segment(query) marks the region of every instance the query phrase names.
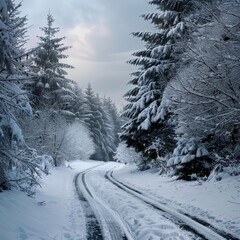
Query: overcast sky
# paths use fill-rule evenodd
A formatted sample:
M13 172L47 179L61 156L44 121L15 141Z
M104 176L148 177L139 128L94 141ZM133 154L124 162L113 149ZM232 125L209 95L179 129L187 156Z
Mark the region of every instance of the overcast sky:
M65 62L74 66L75 70L68 70L69 74L68 77L77 82L84 89L90 82L94 90L102 95L110 96L120 108L123 104L122 96L127 90L127 82L131 79L129 75L135 69L125 62L130 59L133 52L144 47L140 40L132 37L131 32L151 29L151 25L139 16L144 13L149 12L153 9L148 3L148 0L70 0L66 1L52 0L23 0L22 14L28 17L30 27L28 34L30 38L29 47L35 46L38 41L37 36L44 35L39 28L46 26L47 16L49 9L55 20L54 26L60 28L59 36L66 36L65 45L73 47L66 53L70 56Z

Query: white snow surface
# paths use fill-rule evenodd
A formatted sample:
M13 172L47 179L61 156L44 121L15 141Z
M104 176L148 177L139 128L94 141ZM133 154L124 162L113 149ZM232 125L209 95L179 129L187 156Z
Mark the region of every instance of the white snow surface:
M168 240L193 239L191 235L183 230L175 224L160 215L156 209L150 207L134 197L124 192L108 181L103 175L115 166L113 176L119 180L141 191L148 197L152 196L156 199L175 210L195 216L210 223L215 227L221 230L227 231L237 237L240 237L240 176L230 177L226 178L221 181L212 181L200 183L196 181L191 182L177 181L171 178L164 176L159 176L157 172L149 171L141 172L137 171L135 166L118 163L105 163L86 174L86 181L93 196L98 203L95 207L101 204L108 208L118 222L127 226L126 228L130 230L134 239L139 240L157 240L161 239ZM24 193L14 190L0 193L0 240L49 240L53 239L60 240L86 240L86 232L84 215L82 207L76 194L73 182L74 177L77 173L96 165L100 165L98 161L85 160L71 162L68 167L64 166L59 167L53 170L51 174L43 178L41 182L42 188L37 188L35 198L29 198Z

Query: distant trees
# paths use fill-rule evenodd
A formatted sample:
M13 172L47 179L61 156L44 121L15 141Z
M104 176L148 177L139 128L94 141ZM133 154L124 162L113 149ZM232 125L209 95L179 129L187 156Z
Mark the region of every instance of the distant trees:
M27 89L31 91L32 95L31 99L34 105L35 114L32 123L33 128L29 131L29 141L35 140L32 144L42 152L45 152L53 157L55 166L59 165L68 157L73 159L75 153L75 157L80 156L78 151L74 151L65 140L71 136L69 130L74 123L75 129L74 139L79 133L79 139L83 136L91 139L89 147L95 151L91 153L93 159L108 161L111 159L118 143L118 137L115 131L116 120L112 120L117 118L116 113L111 103L105 106L103 102L92 89L90 85L84 94L76 83L66 78L67 73L64 69L72 68L71 66L60 62L68 56L63 53L70 47L65 47L62 41L65 38L57 38L55 35L60 29L53 27L53 18L49 12L47 18L47 27L41 28L45 36L38 38L41 40L35 55L34 61L36 65L35 70L38 75L37 79L25 85ZM38 125L37 132L34 128ZM74 142L82 143L75 139ZM80 148L75 145L76 149ZM68 148L65 147L67 144Z
M119 126L120 124L117 118L117 113L115 105L108 99L101 100L98 95L96 95L92 88L90 84L89 84L85 92L86 106L87 113L85 121L89 129L91 137L94 143L95 147L95 151L93 155L92 154L92 159L101 160L106 161L113 160L113 156L119 142L118 138Z
M68 49L62 42L63 38L58 38L54 35L60 30L52 26L54 21L50 13L47 17L47 26L42 28L44 35L39 37L40 41L37 47L29 51L25 51L26 35L26 17L21 17L20 10L21 4L16 5L12 0L0 0L0 121L0 191L15 186L31 195L31 186L38 184L38 180L42 172L47 173L53 163L56 167L66 160L85 159L96 155L97 159L107 161L111 160L118 143L118 133L119 129L118 116L115 106L109 99L102 100L94 93L93 99L89 102L84 94L75 82L65 77L68 73L64 70L72 67L61 62L68 56L63 53ZM93 132L92 124L96 124L97 131ZM91 105L91 101L96 105Z
M65 129L65 134L61 147L61 155L62 159L66 160L83 159L89 159L94 152L94 145L92 140L90 136L89 130L81 123L78 120L70 125Z
M111 141L112 148L114 151L114 153L116 149L119 144L119 135L121 131L122 119L121 119L117 108L113 101L112 102L111 98L104 98L102 102L102 104L104 112L106 112L108 117L108 125L110 126L109 131L112 133L108 135L111 135ZM111 161L112 160L112 156L110 156Z
M238 1L203 1L154 0L149 3L156 6L159 12L143 15L146 20L150 20L156 27L156 32L152 33L146 32L138 32L133 34L146 43L146 49L132 54L135 58L129 61L130 64L135 64L138 68L130 82L134 87L125 94L128 103L122 116L127 117L127 122L123 127L121 139L138 151L142 152L144 157L140 165L143 169L147 167L150 160L158 159L157 162L167 171L177 175L181 178L189 180L193 178L207 176L220 163L222 167L228 165L240 158L239 143L240 138L239 131L239 96L240 90L237 78L239 74L239 15L240 5Z

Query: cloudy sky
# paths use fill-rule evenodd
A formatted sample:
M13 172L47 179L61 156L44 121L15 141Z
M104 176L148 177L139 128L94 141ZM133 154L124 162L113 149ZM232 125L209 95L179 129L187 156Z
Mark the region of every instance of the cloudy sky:
M120 108L124 104L122 96L127 90L127 83L130 79L129 74L135 69L125 62L131 58L131 54L136 50L143 48L143 44L139 39L131 37L131 32L151 29L151 25L139 16L144 13L149 12L153 9L148 3L148 0L70 0L66 1L52 0L23 0L22 14L28 17L30 27L28 34L30 37L29 47L35 46L38 41L37 36L41 36L43 32L38 28L46 26L46 17L49 11L49 9L55 20L54 26L60 28L59 36L66 36L65 45L73 47L66 53L70 56L65 62L74 66L75 70L69 70L69 78L77 81L84 90L89 82L100 95L110 96Z

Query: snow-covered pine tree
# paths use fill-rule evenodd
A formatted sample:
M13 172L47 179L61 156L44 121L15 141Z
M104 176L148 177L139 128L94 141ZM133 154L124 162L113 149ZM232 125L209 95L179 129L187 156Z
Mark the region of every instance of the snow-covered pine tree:
M123 116L129 119L127 123L123 126L123 132L120 137L129 145L134 147L138 151L144 152L150 160L156 158L159 154L163 155L172 150L174 145L173 136L173 128L168 124L171 114L163 103L162 100L165 89L168 83L175 73L176 64L179 60L181 53L183 52L182 45L178 44L183 40L186 32L186 27L184 20L189 13L192 7L191 1L183 0L154 0L149 3L155 5L158 11L157 12L143 15L144 19L150 21L155 25L156 32L137 32L132 34L146 43L146 50L136 52L132 55L136 58L129 61L129 63L138 66L138 70L134 74L134 79L129 83L134 85L134 88L125 94L126 99L129 103L124 110ZM159 145L159 150L155 148L151 149L152 145Z
M23 52L22 45L24 41L18 33L23 31L22 24L26 18L16 17L15 13L16 9L14 2L10 0L0 0L0 83L1 81L0 88L0 191L5 188L9 188L13 185L17 186L21 189L27 191L29 187L37 183L37 179L41 169L41 161L34 149L31 149L24 144L24 139L19 121L20 117L25 114L30 115L32 112L27 95L20 87L19 84L27 79L24 59L27 54Z
M17 40L17 47L20 49L24 49L25 47L25 45L28 39L27 32L27 18L26 16L22 16L21 13L22 2L21 2L17 4L13 1L13 9L10 13L9 15L10 21L10 25L12 26L14 33L14 35Z
M113 160L114 150L115 150L114 141L114 131L113 126L111 121L111 117L109 113L105 107L102 100L97 93L96 99L98 104L97 105L98 112L100 113L101 118L98 119L99 123L101 127L100 129L101 135L101 147L104 154L104 161L108 161Z
M115 152L120 140L119 139L119 135L121 130L121 126L122 122L116 106L111 99L112 98L104 98L103 101L103 107L108 115L109 122L110 126L111 126L109 130L111 133L113 141L112 142L112 148L114 151ZM111 158L112 160L112 157Z
M187 45L188 49L184 57L188 59L188 63L179 68L176 81L172 84L174 87L173 99L176 105L176 113L178 116L178 124L177 129L178 139L178 143L173 156L168 163L179 177L187 180L198 177L208 176L213 168L220 163L227 166L240 158L240 151L239 142L240 138L239 131L240 120L239 117L240 87L238 79L240 72L239 58L240 52L240 40L239 36L240 16L239 17L240 5L239 1L217 1L205 2L195 19L189 23L195 31Z
M98 110L98 105L100 104L97 100L96 95L92 88L90 84L88 84L88 86L85 92L85 97L87 109L87 114L86 123L90 132L90 136L94 143L95 147L95 152L91 158L98 160L104 160L105 154L105 149L102 149L102 143L103 141L101 131L101 124L98 122L103 120L100 112Z
M87 106L85 116L85 122L90 132L90 135L94 143L95 147L95 152L92 156L93 159L106 161L113 160L114 150L115 152L118 142L117 135L116 130L117 132L118 121L114 118L117 118L115 110L111 101L109 100L101 100L99 96L94 92L90 84L89 84L85 92L86 106Z
M87 120L87 112L88 107L85 100L84 94L81 88L76 84L74 92L76 96L75 100L71 107L72 107L71 111L74 112L77 119L79 121L88 128L86 120Z
M67 75L66 69L74 68L72 66L61 62L68 56L63 53L71 47L65 46L62 42L66 37L56 37L56 35L59 31L59 28L53 26L54 20L50 12L47 16L47 26L40 28L44 35L39 37L38 49L35 55L34 60L36 66L36 70L38 74L38 79L27 86L32 92L32 94L35 98L35 105L46 105L46 103L52 105L56 105L56 102L63 98L67 95L72 95L71 88L72 81L71 81L64 77ZM67 86L70 85L70 87Z

